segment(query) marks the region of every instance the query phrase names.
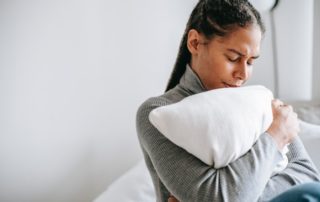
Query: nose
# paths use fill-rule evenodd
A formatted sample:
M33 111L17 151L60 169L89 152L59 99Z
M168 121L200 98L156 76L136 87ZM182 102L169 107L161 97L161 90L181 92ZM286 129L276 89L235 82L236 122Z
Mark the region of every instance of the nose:
M238 64L234 73L234 76L236 79L245 81L249 78L250 74L250 71L247 63L246 62Z

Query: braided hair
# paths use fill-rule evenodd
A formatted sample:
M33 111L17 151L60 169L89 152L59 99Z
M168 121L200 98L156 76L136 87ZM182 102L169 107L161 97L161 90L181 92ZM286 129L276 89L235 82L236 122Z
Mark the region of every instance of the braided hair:
M180 79L184 73L186 69L186 64L190 62L191 58L191 55L187 47L188 32L192 29L194 29L201 33L209 40L213 39L216 36L225 36L236 28L240 26L241 27L245 27L249 25L257 24L263 34L265 31L265 27L263 23L260 15L258 11L246 0L200 0L195 7L192 12L187 23L186 28L181 41L176 61L174 67L167 85L166 90L167 91L173 88L178 84Z

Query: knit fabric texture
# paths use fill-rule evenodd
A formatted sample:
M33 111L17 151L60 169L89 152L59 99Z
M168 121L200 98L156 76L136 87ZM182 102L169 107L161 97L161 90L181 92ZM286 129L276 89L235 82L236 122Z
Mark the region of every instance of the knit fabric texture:
M198 77L188 65L186 71L180 81L180 83L174 88L160 96L150 98L143 103L139 108L137 113L136 122L137 133L146 164L152 178L157 198L157 202L167 202L171 192L180 202L246 202L267 201L279 194L289 189L294 185L320 180L318 172L306 151L299 137L298 137L289 145L288 160L288 167L275 175L272 174L276 165L282 158L276 144L271 136L264 132L249 151L238 159L225 167L217 169L207 165L183 149L172 143L151 124L148 118L150 112L157 107L168 105L179 101L188 96L206 91Z

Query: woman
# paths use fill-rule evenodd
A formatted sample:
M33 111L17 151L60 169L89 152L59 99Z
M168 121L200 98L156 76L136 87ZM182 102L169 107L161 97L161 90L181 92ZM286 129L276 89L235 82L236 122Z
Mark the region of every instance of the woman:
M180 201L184 202L189 201L233 201L253 202L258 201L301 201L306 196L312 199L319 199L320 183L303 183L319 181L319 175L304 148L298 136L299 128L297 117L291 106L283 104L279 99L272 102L274 118L272 123L268 130L262 134L250 151L224 168L216 169L207 165L167 139L148 121L149 112L155 108L177 102L188 96L205 91L219 88L234 87L240 87L251 77L254 60L259 57L261 40L264 32L264 27L259 14L247 0L200 0L192 12L183 37L175 66L165 93L158 97L150 98L140 106L137 115L137 131L142 150L156 190L157 200L163 202L174 199L171 194ZM273 169L281 156L280 150L290 142L288 155L289 162L287 168L276 175L272 176ZM299 183L304 185L296 187ZM287 197L297 197L293 199Z

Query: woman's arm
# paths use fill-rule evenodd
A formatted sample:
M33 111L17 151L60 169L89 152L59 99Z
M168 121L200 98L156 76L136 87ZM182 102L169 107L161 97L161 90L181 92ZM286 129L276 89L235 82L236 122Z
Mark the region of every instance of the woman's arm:
M287 155L289 162L287 167L281 172L271 178L266 187L259 201L267 201L288 189L294 185L300 184L313 181L318 181L320 180L318 171L317 170L306 151L299 137L296 137L294 141L289 145L289 151Z
M257 201L271 176L274 168L281 159L281 154L273 138L267 133L262 134L252 149L240 158L222 169L215 169L207 165L181 148L175 145L160 133L149 121L148 117L151 110L157 107L168 104L168 100L156 98L147 100L139 109L137 116L137 131L141 145L149 157L159 177L168 190L180 201L190 201L194 202L199 201Z

